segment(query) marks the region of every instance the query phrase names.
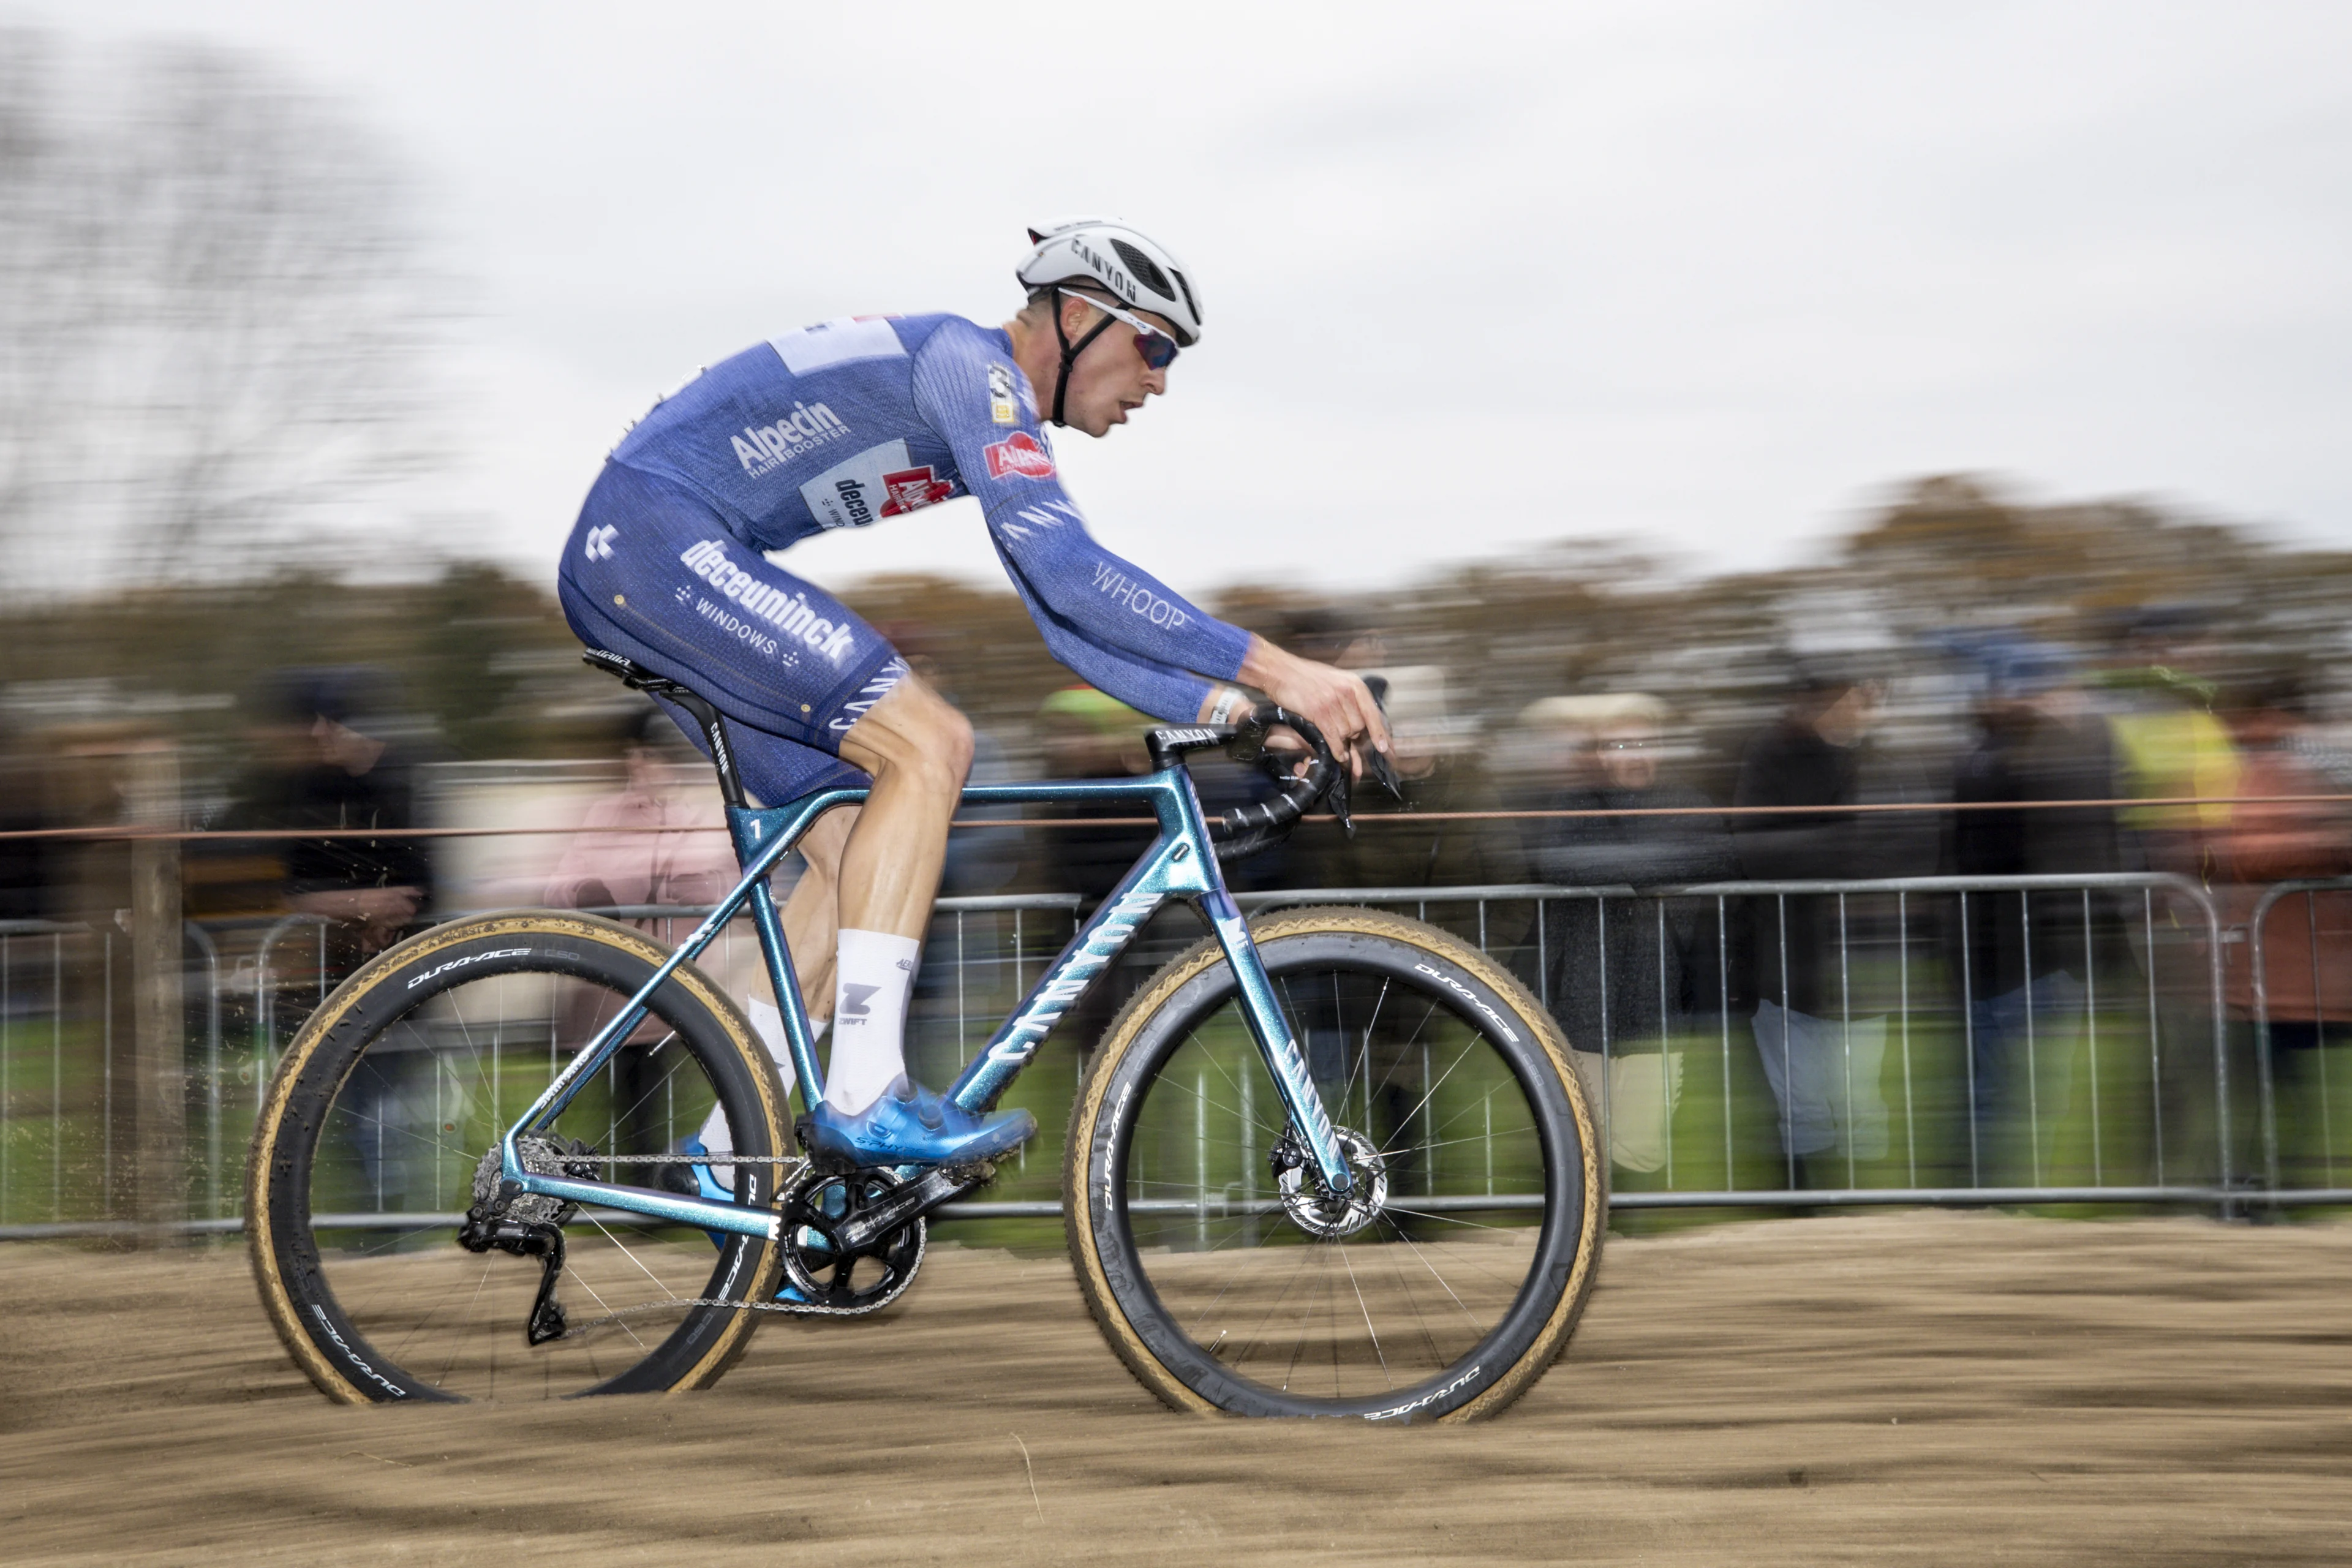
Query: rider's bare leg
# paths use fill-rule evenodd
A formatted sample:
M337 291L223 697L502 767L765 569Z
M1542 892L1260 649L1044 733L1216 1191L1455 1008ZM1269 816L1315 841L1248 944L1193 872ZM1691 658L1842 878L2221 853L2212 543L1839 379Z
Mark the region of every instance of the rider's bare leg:
M812 1025L830 1018L834 1003L835 947L839 919L839 876L844 848L861 811L859 806L840 806L822 816L802 838L799 847L806 868L782 911L786 943Z
M903 1030L908 992L942 868L949 828L972 757L971 730L961 713L911 675L853 725L844 739L839 754L874 777L867 801L845 836L833 874L837 917L833 1053L824 1098L843 1113L859 1113L904 1073Z
M875 778L867 801L847 835L839 867L839 923L844 927L919 940L927 926L944 860L948 832L973 755L973 734L964 715L911 673L849 729L840 747L840 756Z

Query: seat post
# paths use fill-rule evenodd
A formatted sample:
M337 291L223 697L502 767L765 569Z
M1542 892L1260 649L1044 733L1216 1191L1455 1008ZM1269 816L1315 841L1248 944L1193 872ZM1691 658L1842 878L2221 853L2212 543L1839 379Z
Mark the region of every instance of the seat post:
M736 762L728 742L720 715L708 700L677 681L659 675L618 654L603 648L583 649L583 659L588 666L614 676L629 688L681 705L701 726L726 806L731 810L742 810L748 805Z
M698 695L674 686L661 694L687 709L703 729L725 805L730 810L741 810L748 805L737 763L727 740L722 717L712 704Z

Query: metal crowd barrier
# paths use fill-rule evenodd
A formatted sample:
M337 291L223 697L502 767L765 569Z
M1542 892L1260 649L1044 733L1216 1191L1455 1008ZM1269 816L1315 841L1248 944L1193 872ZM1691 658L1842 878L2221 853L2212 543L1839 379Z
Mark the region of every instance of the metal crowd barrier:
M2272 1203L2352 1203L2352 1189L2337 1187L2336 1115L2332 1104L2327 1041L2330 1028L2343 1029L2352 1019L2329 1024L2325 1001L2326 965L2320 936L2319 899L2327 893L2352 896L2352 878L2295 879L2268 887L2249 913L2246 927L2260 1107L2260 1133L2266 1195ZM2303 902L2307 956L2313 981L2312 1055L2316 1079L2307 1098L2316 1112L2321 1176L2318 1187L2297 1187L2281 1176L2281 1136L2267 943L2272 913L2283 901L2299 897Z
M2282 1181L2280 1089L2271 1070L2262 924L2282 899L2352 890L2352 881L2285 883L2264 893L2244 934L2254 973L2255 1109L2249 1130L2222 976L2227 931L2210 894L2178 876L2124 875L1728 882L1645 889L1532 884L1286 890L1241 895L1253 910L1324 901L1401 907L1445 925L1515 968L1554 1012L1598 1024L1573 1042L1607 1131L1618 1210L1824 1209L1861 1205L2167 1205L2235 1215L2253 1205L2352 1205L2335 1180L2334 1129L2352 1113L2333 1102L2352 1071L2327 1078L2325 1044L2302 1111L2320 1128L2320 1181ZM156 1224L121 1204L119 995L127 986L129 944L110 930L13 921L0 926L0 1239L154 1231ZM194 1235L234 1232L245 1141L279 1050L334 980L324 921L294 917L187 928L186 1220L163 1227ZM1081 906L1074 894L943 899L931 934L910 1025L909 1066L943 1080L968 1058L1066 938ZM1003 1173L990 1200L955 1206L953 1220L1043 1220L1056 1214L1058 1151L1048 1142ZM1974 944L1999 921L2018 942L2023 999L1976 995ZM1815 1016L1764 1005L1767 992L1790 1002L1791 931L1807 921L1824 935ZM1078 1047L1057 1039L1020 1088L1047 1127L1075 1085ZM1164 913L1127 961L1130 981L1201 931L1181 905ZM2054 909L2083 974L2036 963ZM654 922L700 920L702 909L626 905L595 912ZM1642 1008L1622 983L1627 952L1643 963Z

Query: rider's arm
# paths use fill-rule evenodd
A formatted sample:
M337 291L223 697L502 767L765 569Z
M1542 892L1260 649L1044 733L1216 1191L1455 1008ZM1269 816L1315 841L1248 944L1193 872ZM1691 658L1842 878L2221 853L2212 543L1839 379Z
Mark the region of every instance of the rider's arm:
M1146 668L1182 668L1222 681L1236 679L1250 650L1250 634L1214 618L1093 539L1064 490L1032 408L992 395L992 372L1012 387L1023 387L1018 370L992 334L955 322L937 331L915 358L912 385L917 410L950 445L966 489L981 501L994 544L1021 584L1033 615L1044 607L1062 633ZM993 415L1009 408L1014 418L999 424Z
M1140 711L1168 721L1182 723L1198 721L1209 705L1212 684L1187 670L1107 649L1074 631L1038 598L1019 567L999 544L1011 580L1054 658L1097 688Z

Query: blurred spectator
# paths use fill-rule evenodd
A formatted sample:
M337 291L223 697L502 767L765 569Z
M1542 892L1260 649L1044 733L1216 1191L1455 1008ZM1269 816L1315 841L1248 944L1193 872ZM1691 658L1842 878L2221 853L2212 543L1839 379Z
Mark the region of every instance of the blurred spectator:
M1692 900L1647 900L1618 897L1559 900L1546 903L1539 988L1574 1047L1573 1059L1607 1121L1614 1164L1644 1173L1664 1165L1669 1124L1680 1094L1683 1053L1671 1046L1696 1006L1693 982L1714 979L1712 907ZM1535 809L1574 812L1705 807L1711 804L1694 789L1659 782L1667 710L1655 697L1634 694L1545 699L1522 711L1522 724L1554 736L1562 770L1558 787L1529 801ZM1684 816L1540 818L1524 824L1525 853L1536 880L1571 887L1651 886L1737 877L1738 859L1720 817L1711 814Z
M379 735L384 716L379 677L365 668L287 670L268 679L249 694L245 740L250 761L226 805L205 826L221 832L258 829L404 830L421 826L415 805L412 759ZM393 837L231 841L206 846L206 858L225 857L235 869L225 878L218 864L194 875L218 895L227 883L274 874L275 886L246 887L242 901L258 912L287 910L321 915L331 922L331 967L341 972L394 942L430 905L433 880L429 852L421 839Z
M546 900L554 907L596 909L667 906L692 912L674 917L628 916L626 921L671 946L740 879L725 826L723 805L711 768L666 711L650 706L630 714L620 732L625 787L593 803L551 877ZM672 1149L688 1130L655 1123L666 1110L655 1053L669 1026L649 1017L614 1056L612 1070L619 1152L649 1153ZM701 954L696 964L739 1000L789 1089L795 1076L772 990L755 941L739 920ZM583 985L565 993L560 1036L574 1047L585 1043L604 1021L609 994ZM678 1180L682 1168L663 1167L659 1174L671 1185L691 1192L691 1178Z
M2296 1151L2317 1139L2318 1107L2308 1102L2326 1077L2312 1070L2317 1050L2352 1041L2352 891L2285 895L2269 910L2262 932L2270 1061L2279 1120L2281 1177L2289 1185L2314 1184ZM2212 844L2227 923L2244 927L2269 883L2352 876L2352 815L2342 803L2276 800L2274 804L2241 804ZM2252 689L2227 715L2241 756L2238 791L2245 797L2286 797L2341 793L2330 774L2314 759L2308 688L2299 679L2283 678ZM2229 1002L2241 1018L2254 1016L2251 942L2226 948Z
M1051 779L1116 779L1139 776L1150 769L1143 735L1155 721L1088 685L1073 685L1052 693L1040 708L1037 718L1045 776ZM1053 890L1077 893L1089 906L1109 893L1157 835L1150 826L1119 826L1045 828L1038 840L1046 878ZM1047 803L1033 808L1034 815L1059 819L1131 818L1146 815L1134 802Z
M50 783L43 757L28 737L5 719L0 719L0 834L38 831L51 826L48 808ZM36 921L56 918L56 845L44 839L0 837L0 921Z
M2210 801L2216 804L2128 808L2121 819L2136 838L2139 860L2147 868L2206 880L2210 870L2204 835L2228 827L2231 809L2224 803L2239 791L2237 750L2225 725L2210 711L2216 689L2205 672L2213 662L2213 644L2203 616L2193 607L2157 605L2133 612L2119 626L2113 666L2099 678L2116 749L2120 795L2133 799Z
M1808 1170L1807 1160L1842 1147L1852 1160L1883 1158L1887 1147L1887 1111L1879 1086L1885 1032L1885 1016L1853 1016L1852 955L1863 930L1858 901L1828 895L1747 900L1748 952L1758 1005L1751 1026L1766 1076L1779 1106L1781 1145L1797 1182L1815 1187L1831 1184L1827 1170ZM1817 667L1802 671L1781 719L1749 743L1740 763L1734 802L1736 807L1838 807L1925 797L1866 744L1880 699L1879 687L1851 671ZM1744 876L1753 880L1851 879L1916 874L1932 863L1933 825L1916 813L1864 814L1824 809L1783 815L1734 816L1735 839Z
M1076 819L1085 826L1055 826L1029 830L1046 889L1080 896L1083 916L1116 887L1157 837L1154 826L1092 826L1094 820L1149 816L1147 808L1134 801L1045 803L1029 809L1042 818ZM1050 779L1117 779L1140 776L1150 768L1143 735L1157 721L1091 686L1073 685L1052 693L1037 713L1045 773ZM1055 1032L1081 1053L1089 1052L1118 1010L1177 944L1198 931L1186 914L1164 910L1063 1016Z
M709 906L738 880L737 864L725 833L723 810L711 770L665 712L650 707L630 713L620 732L624 789L593 802L550 877L547 901L558 908L605 908L634 905Z
M1953 921L1966 975L1976 1130L1998 1147L2054 1124L2067 1110L2086 990L2103 942L2116 931L2112 893L2056 890L2026 895L1987 893L1968 900L1966 922ZM1954 803L1979 806L2112 798L2116 761L2106 728L2093 712L2067 655L2053 647L2008 637L1978 639L1965 650L1983 672L1976 745L1956 766ZM1955 874L1970 877L2109 874L2124 868L2114 809L2088 806L2079 811L1974 809L1953 813L1949 865Z
M1404 820L1446 814L1499 811L1502 803L1479 763L1472 726L1456 717L1443 668L1422 665L1359 669L1386 710L1394 744L1393 760L1402 793L1399 798L1366 779L1351 790L1351 811L1364 821L1351 839L1331 821L1310 821L1294 836L1286 871L1289 886L1306 888L1444 888L1517 881L1524 870L1512 825L1492 820ZM1463 909L1432 904L1427 917L1443 924L1449 913L1468 920ZM1349 647L1360 652L1381 646L1370 637L1357 637Z
M2241 760L2227 727L2210 711L2217 689L2210 675L2220 656L2207 614L2193 605L2150 605L2131 612L2121 624L2110 668L2098 678L2116 748L2120 797L2197 803L2126 807L2120 815L2134 867L2207 883L2214 878L2213 849L2231 825ZM2217 1151L2222 1146L2213 1094L2213 1036L2207 982L2210 959L2200 921L2143 920L2126 923L2134 959L2155 990L2156 1068L2162 1124L2172 1146ZM2204 1173L2219 1180L2219 1163Z

